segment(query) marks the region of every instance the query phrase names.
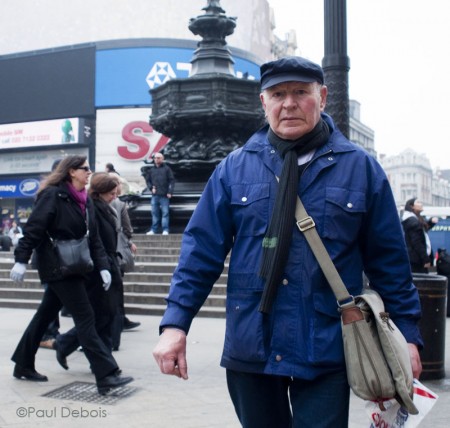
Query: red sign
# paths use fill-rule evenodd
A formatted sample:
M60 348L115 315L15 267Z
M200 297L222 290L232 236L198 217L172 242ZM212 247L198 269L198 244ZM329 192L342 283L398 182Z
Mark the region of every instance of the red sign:
M149 123L142 121L133 121L124 126L122 130L122 139L128 143L117 147L117 152L121 157L127 160L133 160L150 159L153 153L159 152L167 143L170 139L166 136L161 134L155 146L152 148L149 140L145 134L149 134L156 133L153 128Z

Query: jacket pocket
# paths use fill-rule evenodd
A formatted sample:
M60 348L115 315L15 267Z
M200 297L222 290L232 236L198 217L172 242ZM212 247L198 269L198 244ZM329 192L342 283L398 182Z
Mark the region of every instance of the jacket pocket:
M313 328L311 335L313 341L312 350L312 363L317 364L344 363L343 348L343 343L340 318L336 301L333 294L316 293L314 296L314 306L315 312Z
M251 293L230 293L227 297L227 308L226 329L224 349L224 355L237 360L245 362L263 362L267 360L269 355L268 336L268 320L258 309L262 295L261 291Z
M270 192L270 183L262 182L264 183L257 183L235 184L231 186L231 203L233 215L233 221L236 226L236 232L237 236L258 236L264 234L268 223L269 200Z
M357 238L361 225L363 217L366 211L366 202L365 193L336 187L327 187L326 191L325 206L325 217L323 231L323 237L344 243L351 243Z

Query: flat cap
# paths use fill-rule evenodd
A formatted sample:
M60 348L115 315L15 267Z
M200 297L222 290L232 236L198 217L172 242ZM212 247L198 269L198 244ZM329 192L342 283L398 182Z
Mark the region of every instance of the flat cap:
M322 68L317 64L310 61L302 57L290 56L273 61L261 65L260 69L261 79L261 90L264 90L272 86L289 81L312 82L324 83L324 77Z

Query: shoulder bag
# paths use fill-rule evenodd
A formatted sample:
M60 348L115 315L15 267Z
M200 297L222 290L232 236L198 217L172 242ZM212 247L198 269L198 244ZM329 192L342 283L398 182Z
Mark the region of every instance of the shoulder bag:
M129 241L127 237L121 227L118 231L117 242L117 250L116 250L118 258L120 269L124 272L130 272L134 270L135 262L134 257L130 248Z
M73 275L81 275L86 274L92 271L94 267L94 264L90 255L89 242L88 212L86 209L86 233L82 238L66 240L54 239L48 234L50 240L57 255L62 276L67 277Z
M377 402L382 410L384 401L394 398L411 414L417 414L418 410L413 402L413 377L408 345L403 335L385 311L383 301L378 293L368 288L364 288L361 295L355 297L350 295L317 232L314 221L307 213L300 199L298 197L295 216L298 228L303 233L336 297L339 310L341 314L341 323L345 358L349 385L355 394L363 399Z
M118 226L117 237L117 246L116 250L119 266L122 272L130 272L134 270L135 264L134 256L131 250L130 246L130 242L128 238L125 234L123 230L122 223L122 213L118 211L117 216L117 222Z

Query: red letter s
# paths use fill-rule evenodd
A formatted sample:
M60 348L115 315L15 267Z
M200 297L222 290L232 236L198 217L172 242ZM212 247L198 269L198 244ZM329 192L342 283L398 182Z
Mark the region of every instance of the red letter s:
M144 159L148 153L150 148L150 143L143 133L152 133L153 129L149 123L141 121L134 121L129 123L123 128L122 133L122 137L126 142L130 143L136 147L136 150L130 151L128 146L119 146L117 150L119 155L125 159L130 160L137 160ZM142 135L138 135L133 131L140 130Z

